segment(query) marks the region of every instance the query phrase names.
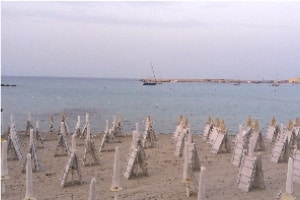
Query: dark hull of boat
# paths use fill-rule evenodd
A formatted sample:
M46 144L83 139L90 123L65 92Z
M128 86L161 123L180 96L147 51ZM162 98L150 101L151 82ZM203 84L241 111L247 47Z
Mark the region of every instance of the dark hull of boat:
M143 82L142 85L156 85L158 83L154 82Z

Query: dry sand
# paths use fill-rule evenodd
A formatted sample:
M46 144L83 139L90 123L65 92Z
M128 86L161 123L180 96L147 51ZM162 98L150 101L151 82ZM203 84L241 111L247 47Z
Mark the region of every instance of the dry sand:
M120 138L122 142L120 143L107 144L105 149L113 150L116 145L120 145L121 159L121 185L124 189L119 192L119 199L146 200L173 199L171 200L197 199L196 190L192 185L191 190L194 191L191 197L186 197L185 187L182 182L183 166L183 158L175 157L174 154L175 146L171 134L159 134L157 143L154 148L150 148L145 150L147 158L149 176L138 177L128 180L124 178L123 174L127 164L127 159L132 138L130 135ZM39 172L33 172L33 196L39 199L87 200L90 182L93 177L96 177L96 187L97 199L114 199L114 193L110 189L112 178L112 174L114 150L100 153L101 165L88 166L84 167L81 161L81 167L84 184L62 188L60 185L61 180L68 158L69 157L54 157L55 148L58 141L45 141L44 148L37 148L41 169ZM285 191L285 186L287 167L287 163L283 163L275 164L270 162L270 154L272 145L267 145L267 151L262 152L262 161L266 190L252 189L247 194L236 187L238 168L232 165L230 161L231 157L231 153L215 154L210 153L210 145L205 142L199 135L193 135L193 138L196 143L200 159L201 165L206 167L206 190L208 199L214 200L233 199L251 200L256 199L266 200L273 199L280 190ZM5 181L5 193L1 195L1 199L14 200L19 200L24 198L25 194L25 173L21 173L20 161L16 160L9 160L8 163L10 179ZM22 152L26 152L28 147L29 137L21 133L19 135ZM300 200L300 184L294 184L294 195ZM80 160L82 161L84 146L78 146L77 149ZM103 134L94 138L95 143L98 149ZM70 135L67 138L70 144L71 140Z

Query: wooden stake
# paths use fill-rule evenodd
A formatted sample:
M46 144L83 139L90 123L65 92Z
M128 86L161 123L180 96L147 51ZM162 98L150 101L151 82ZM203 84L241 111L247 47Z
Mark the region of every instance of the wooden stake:
M85 145L83 163L86 167L87 163L87 159L89 160L89 164L91 165L93 164L100 165L100 162L98 152L96 150L96 146L95 148L94 142L91 137L90 129L90 125L88 123L87 130L87 136L85 141ZM92 158L94 162L92 164L91 162L91 158Z
M27 153L31 155L31 161L33 161L35 171L39 171L40 169L38 158L37 152L33 139L33 129L30 129L30 139L29 144L28 151ZM22 171L23 172L27 171L26 170L27 156L23 162Z
M199 177L199 184L198 191L197 200L204 200L206 197L205 180L206 167L205 169L205 167L201 167L201 169Z
M145 152L140 139L138 139L137 142L137 148L133 149L131 149L130 155L129 157L127 166L126 170L124 174L125 178L128 179L132 177L133 175L137 176L140 175L139 170L140 168L141 172L142 170L141 175L148 175L148 172L146 158Z
M92 178L90 185L89 195L88 200L96 200L96 178L94 178L96 177Z
M27 159L26 166L26 191L24 200L34 200L37 198L32 197L33 193L32 178L32 174L31 159L31 155L32 154L28 153L26 159L27 157L26 161Z
M288 167L287 177L286 184L286 193L291 194L289 195L293 194L293 159L290 157L289 156Z
M115 151L114 162L113 166L113 170L112 183L111 188L110 190L114 192L122 190L122 188L120 186L120 153L119 146L116 146Z
M68 183L71 184L82 184L82 179L80 167L79 160L78 156L76 151L73 151L69 159L62 178L61 185L63 187L65 187ZM67 182L68 176L71 171L72 179L72 181L71 182ZM75 173L76 172L78 180L76 182L73 177L73 176Z
M1 180L9 179L8 173L7 158L7 149L8 151L7 146L8 148L7 140L5 140L1 142Z

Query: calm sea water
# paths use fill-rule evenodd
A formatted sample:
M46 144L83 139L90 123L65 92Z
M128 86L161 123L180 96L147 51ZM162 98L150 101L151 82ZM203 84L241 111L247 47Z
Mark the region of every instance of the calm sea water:
M85 113L90 112L91 131L103 131L105 126L105 120L112 121L114 115L121 114L123 118L123 129L128 133L135 129L135 122L139 123L140 129L144 128L144 121L148 115L153 116L155 132L170 133L174 132L177 120L180 114L188 118L191 126L192 133L202 133L207 117L224 119L227 128L231 134L236 134L239 124L244 124L249 116L259 120L263 132L274 115L279 123L286 125L289 119L300 117L300 85L282 84L278 87L273 87L268 84L242 84L238 86L227 83L167 83L154 86L142 86L138 80L120 79L76 78L23 77L2 77L1 82L7 84L16 84L16 87L1 87L2 129L9 127L10 115L14 114L17 130L25 130L28 113L31 113L34 122L38 117L42 131L48 131L49 119L50 115L54 114L55 127L59 127L62 112L66 113L70 130L74 131L77 115L81 115L81 127L85 121Z

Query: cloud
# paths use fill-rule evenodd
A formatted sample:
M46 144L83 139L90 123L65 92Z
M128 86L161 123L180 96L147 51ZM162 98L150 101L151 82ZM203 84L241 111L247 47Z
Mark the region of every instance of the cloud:
M154 2L128 2L130 3L122 2L88 2L84 3L80 2L4 2L3 5L2 14L6 17L15 18L28 18L32 20L49 20L73 22L86 23L94 23L108 25L119 25L161 27L186 27L204 25L199 20L191 18L187 19L174 11L178 8L178 4L163 2L158 3Z
M282 2L205 2L112 2L78 2L2 2L2 16L20 19L18 18L29 18L30 20L43 21L47 20L72 23L92 23L104 25L127 26L136 26L167 28L222 27L238 27L261 28L283 28L296 29L300 27L295 24L295 19L300 20L299 15L295 15L296 10L300 8L300 3L294 2L290 2L286 3Z

